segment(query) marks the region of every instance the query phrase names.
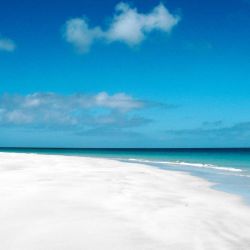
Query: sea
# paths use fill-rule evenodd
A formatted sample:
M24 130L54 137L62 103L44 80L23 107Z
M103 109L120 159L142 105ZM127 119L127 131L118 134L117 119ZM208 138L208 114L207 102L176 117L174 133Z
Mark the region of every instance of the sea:
M144 164L165 170L178 171L186 172L192 175L200 177L213 183L213 188L226 192L238 195L242 197L243 201L250 205L250 148L0 148L0 152L31 153L41 154L64 155L72 156L93 157L108 158L126 162L131 162Z

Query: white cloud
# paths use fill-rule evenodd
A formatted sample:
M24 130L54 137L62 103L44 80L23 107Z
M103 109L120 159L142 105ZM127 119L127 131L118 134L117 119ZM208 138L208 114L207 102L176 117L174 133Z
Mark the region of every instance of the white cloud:
M139 125L139 120L129 115L129 111L144 107L144 102L137 100L130 96L124 93L119 93L112 95L110 95L105 92L101 92L95 95L78 94L66 95L61 95L53 93L37 93L25 95L4 95L0 96L0 125L27 125L45 127L69 127L76 126L80 127L85 126L96 126L108 124L111 125L128 126ZM140 118L141 124L144 120Z
M115 13L108 28L105 30L98 26L93 28L90 28L85 18L77 18L71 19L66 22L64 35L67 42L72 44L81 52L87 52L92 44L97 40L100 40L109 43L119 41L131 46L140 44L148 35L151 31L160 31L168 34L179 21L181 17L171 14L163 4L160 4L153 9L150 13L142 14L144 13L139 13L137 9L132 7L126 3L122 2L117 5L115 9Z
M94 41L95 40L102 37L103 35L101 30L99 27L93 28L89 28L87 21L82 18L75 18L70 20L66 22L65 37L66 41L73 44L77 49L80 52L86 52L90 49L89 48Z
M135 100L130 96L127 95L123 93L119 93L112 96L109 95L105 92L101 92L94 97L94 102L96 105L114 109L118 109L121 111L127 111L132 109L141 108L144 104L140 101Z
M146 38L147 34L154 30L158 30L164 32L170 32L173 27L178 23L179 17L172 15L166 8L163 4L160 4L153 9L149 14L144 14L138 13L137 9L131 7L125 3L121 3L116 6L116 13L110 28L107 33L107 39L111 41L119 41L124 42L130 45L135 45L139 43Z
M15 41L10 40L12 39L5 38L1 38L0 36L0 50L9 52L13 52L16 48L16 46L14 42Z
M13 110L5 113L5 117L6 119L9 123L22 124L27 124L31 122L32 122L32 116L28 114L27 114L21 110L16 109L18 110Z

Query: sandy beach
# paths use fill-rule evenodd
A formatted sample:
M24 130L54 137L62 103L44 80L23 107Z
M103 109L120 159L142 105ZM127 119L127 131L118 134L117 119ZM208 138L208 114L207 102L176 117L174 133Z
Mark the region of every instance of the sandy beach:
M163 170L141 164L125 163L113 160L97 158L32 154L0 153L0 249L7 250L93 250L97 249L132 250L162 250L250 250L250 208L237 196L214 190L211 183L185 173Z

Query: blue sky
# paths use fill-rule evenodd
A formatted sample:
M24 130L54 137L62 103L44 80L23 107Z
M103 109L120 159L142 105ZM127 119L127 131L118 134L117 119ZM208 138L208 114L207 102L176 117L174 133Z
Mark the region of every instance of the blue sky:
M74 0L68 1L2 0L0 11L0 146L46 146L69 147L211 147L250 146L250 4L249 0L214 1L182 0L154 1L113 1Z

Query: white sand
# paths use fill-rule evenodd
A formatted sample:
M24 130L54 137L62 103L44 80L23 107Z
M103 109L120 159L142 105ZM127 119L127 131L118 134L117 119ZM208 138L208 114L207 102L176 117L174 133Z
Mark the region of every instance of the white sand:
M238 197L211 189L211 184L199 178L182 173L162 170L132 163L122 163L114 160L77 157L24 154L0 153L0 250L97 250L101 249L118 250L156 250L160 249L177 250L250 250L250 208L243 204Z

